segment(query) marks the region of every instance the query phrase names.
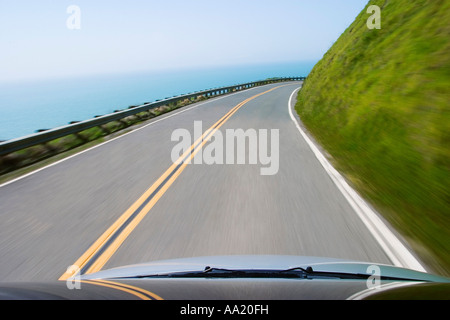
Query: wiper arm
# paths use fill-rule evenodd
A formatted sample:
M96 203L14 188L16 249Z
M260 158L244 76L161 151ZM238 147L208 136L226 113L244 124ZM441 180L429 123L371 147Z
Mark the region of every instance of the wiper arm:
M131 278L299 278L299 272L286 273L282 274L277 272L280 270L270 270L252 269L244 270L236 269L212 268L208 266L204 270L200 271L192 271L178 272L163 274L146 275L130 277Z
M201 272L194 273L195 275L212 278L216 277L221 278L226 277L232 278L236 277L249 278L303 278L304 273L297 270L290 272L284 272L284 270L260 269L235 269L213 268L208 266Z
M321 277L328 278L351 279L357 279L366 280L370 277L374 275L370 274L358 273L353 273L322 271L314 271L310 266L305 269L300 267L296 267L280 271L281 272L290 272L298 270L306 274L304 278L317 278ZM407 281L409 281L412 279L388 276L384 276L380 275L379 280Z
M368 274L319 271L314 271L310 266L306 268L296 267L282 270L264 269L232 269L216 268L207 266L204 270L198 271L187 271L162 274L145 275L128 277L120 277L125 278L278 278L301 279L337 279L366 280L372 275ZM403 278L380 276L380 280L393 280L402 281L411 280Z

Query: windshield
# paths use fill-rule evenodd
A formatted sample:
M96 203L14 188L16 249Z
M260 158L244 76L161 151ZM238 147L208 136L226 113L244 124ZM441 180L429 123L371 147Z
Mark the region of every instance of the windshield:
M448 114L448 63L445 4L437 1L422 6L410 1L359 0L345 1L266 1L255 3L169 0L162 2L82 2L62 7L51 2L3 5L5 56L0 61L0 257L0 282L65 283L75 291L72 281L91 281L99 278L150 281L160 280L265 278L299 280L360 281L359 285L368 289L379 286L380 281L440 281L449 275L448 242L449 181Z

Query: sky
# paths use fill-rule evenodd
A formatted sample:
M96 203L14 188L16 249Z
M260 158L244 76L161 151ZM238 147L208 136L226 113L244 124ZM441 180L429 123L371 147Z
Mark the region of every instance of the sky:
M0 81L7 82L17 80L158 70L299 61L318 61L367 4L368 0L230 0L226 1L206 0L107 0L0 0ZM67 9L73 5L79 7L79 15ZM72 29L75 24L80 29Z

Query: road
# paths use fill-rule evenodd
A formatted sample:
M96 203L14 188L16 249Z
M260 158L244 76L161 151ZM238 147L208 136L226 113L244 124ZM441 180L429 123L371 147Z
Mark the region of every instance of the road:
M84 272L110 268L129 264L173 258L218 255L249 254L270 254L320 256L392 264L392 258L369 229L327 172L299 131L289 112L288 106L294 91L301 86L299 82L275 84L255 88L198 103L154 119L138 129L10 183L0 186L0 281L54 281L63 276L68 266L75 264L86 264ZM194 121L201 121L204 132L223 118L218 131L225 133L227 129L279 129L279 166L275 175L261 175L262 164L197 164L191 163L173 171L172 151L177 142L170 139L175 129L187 129L194 137ZM115 227L121 229L107 245L102 240ZM137 215L125 225L124 219L133 213ZM149 198L152 188L157 188L158 193ZM140 204L142 211L135 210Z

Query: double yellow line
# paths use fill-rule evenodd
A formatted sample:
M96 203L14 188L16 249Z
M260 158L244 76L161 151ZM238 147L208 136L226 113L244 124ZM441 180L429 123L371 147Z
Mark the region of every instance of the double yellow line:
M234 107L226 114L207 130L191 145L190 149L183 153L176 162L172 164L150 188L99 237L91 246L74 264L80 271L66 271L58 280L66 280L74 276L78 273L85 274L97 272L101 269L135 228L162 196L191 161L195 155L218 129L235 113L244 105L250 101L282 86L279 86L253 96L243 101Z
M111 281L101 280L82 280L81 283L85 283L100 286L106 287L122 291L128 293L137 297L143 300L162 300L164 299L154 293L144 289L130 285Z

